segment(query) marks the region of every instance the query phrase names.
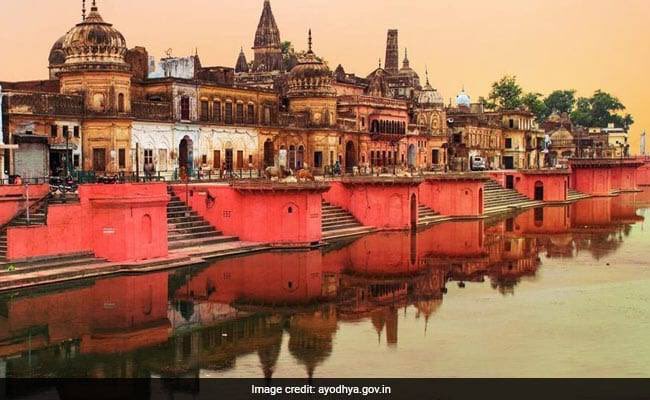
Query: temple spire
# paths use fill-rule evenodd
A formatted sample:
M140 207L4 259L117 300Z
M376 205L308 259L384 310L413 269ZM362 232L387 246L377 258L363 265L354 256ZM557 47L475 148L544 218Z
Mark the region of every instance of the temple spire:
M82 0L82 21L85 21L86 15L86 0Z
M98 11L97 5L96 4L96 0L93 0L92 3L91 11Z
M408 59L408 50L409 49L405 48L405 56L403 62L403 66L404 68L408 68L410 65L410 63Z
M428 69L428 68L425 64L425 68L426 84L428 86L430 86L429 80Z

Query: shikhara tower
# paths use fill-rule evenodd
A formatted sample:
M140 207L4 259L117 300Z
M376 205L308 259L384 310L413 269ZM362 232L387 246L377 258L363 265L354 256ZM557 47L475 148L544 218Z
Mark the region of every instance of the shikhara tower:
M283 61L281 44L280 33L273 14L269 0L265 0L262 13L255 36L253 50L254 50L253 71L257 71L261 72L268 71L278 71L282 70Z

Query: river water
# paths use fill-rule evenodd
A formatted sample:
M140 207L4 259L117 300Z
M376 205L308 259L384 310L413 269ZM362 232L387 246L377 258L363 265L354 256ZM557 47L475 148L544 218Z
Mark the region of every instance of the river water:
M650 191L611 198L587 199L571 205L529 210L517 215L481 221L465 221L440 224L414 234L402 232L377 233L313 251L261 253L179 270L81 281L0 294L0 376L17 377L421 377L650 377L650 227L644 218L650 218Z

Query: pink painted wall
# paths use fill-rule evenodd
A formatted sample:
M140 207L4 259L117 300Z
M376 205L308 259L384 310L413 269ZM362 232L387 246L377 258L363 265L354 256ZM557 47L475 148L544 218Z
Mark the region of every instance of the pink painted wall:
M163 257L167 256L167 225L166 206L168 199L165 184L144 184L142 185L82 185L79 189L80 203L74 204L52 205L48 207L46 225L33 227L13 227L8 229L8 244L7 259L14 260L92 251L98 257L105 258L110 261L133 261Z
M419 189L420 197L420 202L430 208L442 215L453 216L480 216L483 214L484 202L484 182L479 180L469 180L465 181L453 180L427 180L421 184Z
M19 185L0 185L0 225L3 225L11 221L14 217L25 209L26 197L26 190L25 186ZM45 184L39 185L29 185L29 189L30 205L46 196L49 192L49 185Z
M184 185L174 186L174 192L183 201L189 200L189 206L216 228L222 231L225 235L236 236L245 241L260 242L280 246L299 246L318 242L322 239L321 226L322 216L320 192L311 190L243 191L224 185L189 185L189 196L186 196Z
M580 192L597 196L605 196L609 195L612 189L611 182L611 170L608 168L581 168L572 167L571 183L571 187Z
M611 185L612 189L617 190L637 190L637 174L638 166L618 166L612 168L611 173Z
M391 230L411 229L411 200L414 195L417 215L418 193L418 186L410 183L394 183L378 184L374 182L363 183L359 182L351 183L333 181L329 191L323 194L323 198L332 204L342 207L351 213L362 225Z
M566 201L568 192L569 175L563 173L553 174L529 174L519 173L515 175L515 190L531 199L535 199L535 190L537 182L541 182L543 186L543 201L552 202L557 202Z
M640 167L637 171L637 184L640 186L650 186L650 158L646 159L645 164Z

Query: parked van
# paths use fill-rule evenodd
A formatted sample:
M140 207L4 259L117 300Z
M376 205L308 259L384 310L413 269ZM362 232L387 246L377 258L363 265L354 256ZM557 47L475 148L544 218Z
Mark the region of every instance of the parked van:
M486 162L485 158L478 156L472 156L470 159L471 166L471 170L476 171L483 171L487 169Z

